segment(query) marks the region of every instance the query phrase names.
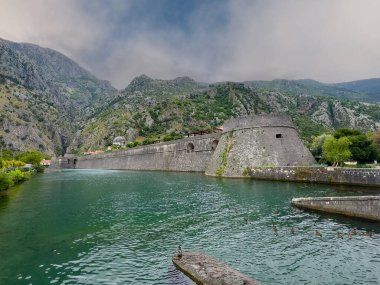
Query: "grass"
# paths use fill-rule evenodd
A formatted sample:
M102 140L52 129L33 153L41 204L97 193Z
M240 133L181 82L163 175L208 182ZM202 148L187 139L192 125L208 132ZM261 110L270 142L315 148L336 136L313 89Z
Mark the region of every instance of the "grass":
M220 165L216 171L216 175L220 177L224 175L225 169L227 166L228 161L228 157L229 153L232 148L233 144L233 133L231 132L230 131L227 137L227 142L224 149L221 157L221 161Z

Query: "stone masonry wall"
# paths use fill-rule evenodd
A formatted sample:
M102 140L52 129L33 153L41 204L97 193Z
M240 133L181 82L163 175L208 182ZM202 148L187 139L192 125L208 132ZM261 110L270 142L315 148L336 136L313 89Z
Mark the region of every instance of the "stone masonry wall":
M143 170L183 171L204 172L207 165L214 151L220 135L216 134L197 136L169 142L143 146L128 150L78 158L76 168L103 169L120 169Z
M299 165L308 166L316 163L309 150L306 148L293 127L285 126L264 126L262 127L248 127L225 132L220 138L220 142L206 170L206 174L213 176L215 175L229 177L242 177L246 169L258 166L276 166ZM230 150L226 149L227 140L230 140L231 145ZM223 156L227 156L226 162ZM224 167L222 171L219 168Z
M249 177L257 179L273 180L292 181L309 182L333 184L346 184L355 185L378 186L380 185L380 169L366 169L344 168L335 168L329 167L325 168L321 167L294 167L291 166L287 167L254 167L250 169L246 175Z
M346 215L347 216L362 218L368 219L376 221L380 221L380 196L350 196L348 197L320 197L300 198L296 198L292 199L292 205L301 208L314 210L323 212Z

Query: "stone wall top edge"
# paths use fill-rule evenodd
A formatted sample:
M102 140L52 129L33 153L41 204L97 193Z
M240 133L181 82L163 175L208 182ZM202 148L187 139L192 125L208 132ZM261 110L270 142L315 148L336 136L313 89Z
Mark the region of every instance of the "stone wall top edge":
M343 197L306 197L294 198L293 197L292 202L296 202L321 201L359 201L376 200L380 200L380 196L345 196Z
M299 165L295 165L297 166L255 166L250 168L253 169L280 169L284 168L289 169L296 169L300 168L307 169L328 169L332 171L338 170L339 171L368 172L368 171L375 172L380 172L380 168L358 168L338 167L327 167L315 165L316 166L310 165L303 165L305 166Z
M269 128L286 128L293 129L297 131L295 127L294 126L276 125L251 125L253 126L237 127L236 127L232 129L227 129L223 130L223 134L228 133L232 131L233 132L243 130L252 129Z
M164 142L154 144L144 145L125 150L114 151L112 152L94 155L88 156L80 156L80 158L87 159L91 159L108 157L112 157L120 155L124 155L130 153L135 153L141 151L158 148L158 147L171 146L172 146L183 143L209 139L219 139L222 133L213 133L211 134L199 135L191 137L188 137L180 139Z
M228 131L240 128L249 127L262 127L275 126L290 127L294 128L294 124L289 116L284 114L263 114L261 115L252 115L235 118L230 119L225 121L223 125L224 131Z

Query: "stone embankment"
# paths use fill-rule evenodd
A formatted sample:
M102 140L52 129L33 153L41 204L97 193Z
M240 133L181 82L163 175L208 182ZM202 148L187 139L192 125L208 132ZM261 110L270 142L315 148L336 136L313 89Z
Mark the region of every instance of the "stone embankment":
M349 197L334 197L300 198L296 198L292 199L292 205L296 207L305 209L309 209L317 211L343 215L353 217L366 219L376 221L380 221L380 196L353 196Z
M258 285L261 284L234 269L221 262L217 261L206 255L198 252L183 252L180 256L176 254L172 259L175 266L199 285Z
M256 179L272 180L287 181L308 182L316 183L335 184L360 185L365 186L380 186L380 169L370 169L344 168L322 167L308 167L286 166L275 166L273 167L255 167L247 169L246 176Z

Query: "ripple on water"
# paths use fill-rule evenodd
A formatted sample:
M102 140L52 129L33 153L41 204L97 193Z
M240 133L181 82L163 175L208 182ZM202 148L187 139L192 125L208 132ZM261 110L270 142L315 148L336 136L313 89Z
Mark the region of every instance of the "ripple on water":
M7 281L28 279L32 284L185 284L194 284L172 266L171 259L177 246L182 245L185 250L200 250L225 262L265 284L332 284L363 284L380 284L380 251L378 247L380 229L378 225L300 211L289 206L292 197L307 196L342 195L342 190L336 190L330 186L252 181L220 180L192 174L108 171L65 171L48 174L31 180L18 202L4 209L0 218L0 250L7 258L7 263L0 261L0 282L8 275ZM372 237L362 235L368 230L374 230L376 234ZM358 232L349 239L348 234L355 226ZM26 241L34 246L31 250L21 241ZM350 190L343 193L347 195L357 194ZM16 235L17 239L9 239L9 234ZM22 214L24 208L28 208L28 215ZM277 229L277 234L272 229L273 223ZM290 233L293 225L295 229L295 234ZM338 232L343 233L343 239L339 237ZM316 230L322 235L316 236Z

